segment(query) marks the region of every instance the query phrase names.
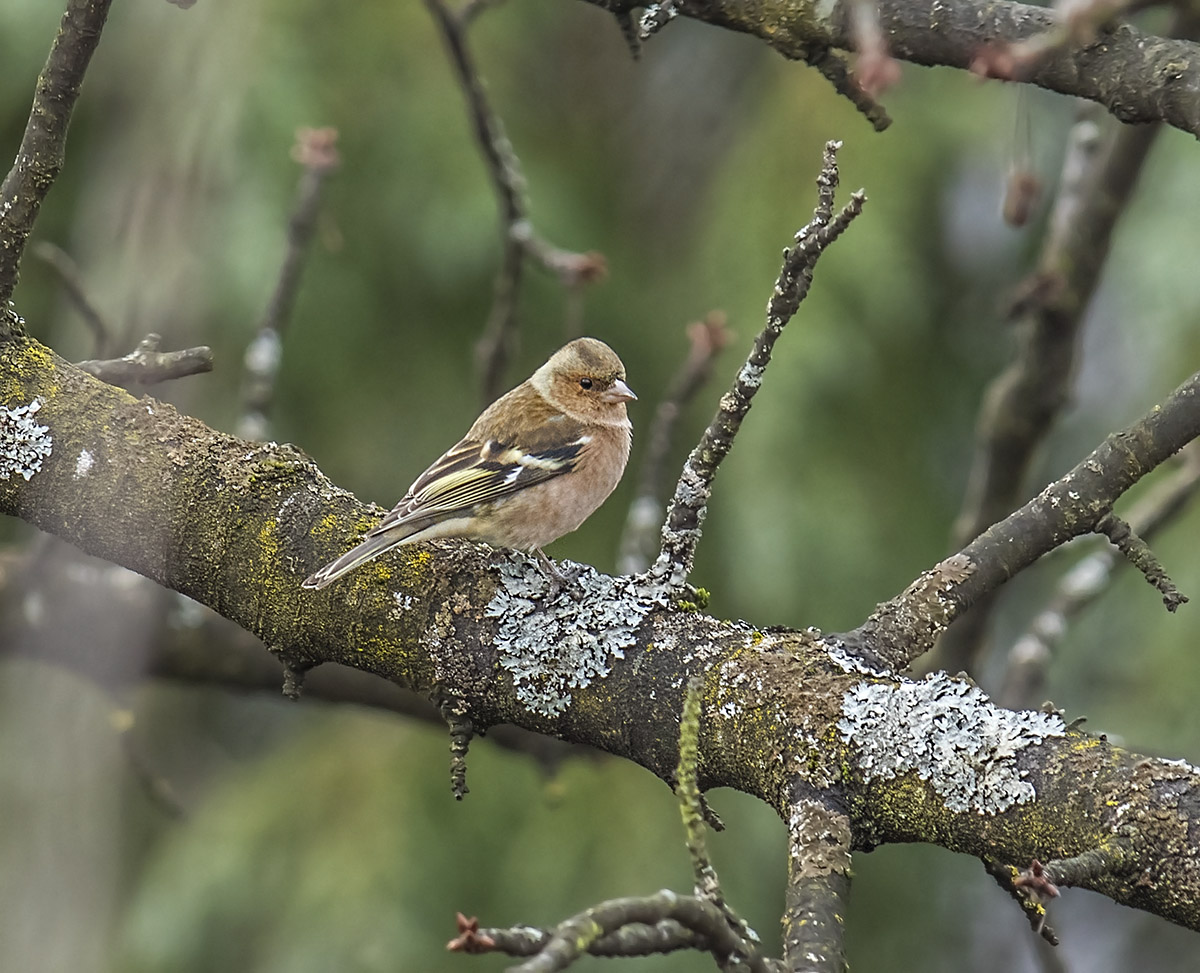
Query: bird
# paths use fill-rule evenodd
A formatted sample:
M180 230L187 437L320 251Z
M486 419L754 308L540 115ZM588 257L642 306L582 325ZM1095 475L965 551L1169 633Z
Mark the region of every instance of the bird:
M601 340L584 336L565 344L525 381L499 398L481 413L464 437L433 463L414 482L393 509L356 546L306 578L301 587L319 590L370 560L399 545L440 538L457 537L534 553L541 569L558 588L569 579L556 569L541 548L579 527L615 489L627 464L633 435L625 404L638 398L626 383L626 369L617 354Z

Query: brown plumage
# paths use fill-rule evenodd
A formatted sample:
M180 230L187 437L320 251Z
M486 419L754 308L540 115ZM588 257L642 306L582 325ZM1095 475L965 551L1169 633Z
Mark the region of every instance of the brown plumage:
M464 437L419 476L402 499L365 538L363 542L304 580L304 588L321 588L396 545L442 537L464 537L497 546L536 551L542 564L549 564L541 548L579 526L610 495L620 479L628 459L632 432L624 403L637 397L625 383L625 367L607 344L592 338L579 338L560 349L526 381L494 402L481 414Z

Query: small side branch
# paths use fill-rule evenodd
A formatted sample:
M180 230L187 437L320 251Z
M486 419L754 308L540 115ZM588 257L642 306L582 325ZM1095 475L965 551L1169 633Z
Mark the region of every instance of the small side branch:
M728 923L723 912L710 902L664 890L650 896L613 899L596 905L547 931L523 926L510 929L479 928L476 921L459 916L459 936L447 943L448 950L474 953L497 952L532 958L512 969L512 973L553 973L567 968L584 954L604 956L637 956L663 953L685 948L706 948L720 963L735 953L741 942ZM755 973L776 973L777 965L760 958L746 964Z
M993 877L999 886L1007 892L1022 910L1030 924L1031 929L1051 946L1059 946L1059 938L1046 920L1047 916L1044 900L1059 894L1051 883L1052 896L1043 883L1041 876L1042 864L1035 860L1032 864L1038 870L1038 877L1032 880L1040 886L1040 891L1025 880L1034 876L1031 870L1028 875L1012 866L997 862L985 861L984 865L989 875Z
M985 868L1001 887L1010 894L1023 910L1033 931L1052 946L1059 945L1058 937L1047 922L1046 904L1060 895L1060 886L1075 886L1089 884L1105 875L1122 874L1127 871L1121 850L1096 848L1070 858L1055 860L1045 864L1034 858L1026 868L1020 869L1008 864L984 860Z
M680 734L680 756L676 771L676 794L679 799L687 846L692 863L695 895L700 899L712 903L719 908L743 944L735 952L753 965L758 962L757 949L759 937L725 900L716 871L708 855L706 837L706 810L698 784L699 747L703 681L698 675L690 680L681 719Z
M206 345L170 352L160 352L161 335L151 333L146 336L130 354L117 359L84 361L77 363L77 367L110 384L124 387L147 386L182 377L211 371L213 367L213 352Z
M0 305L7 304L17 283L24 248L44 200L63 165L69 121L88 65L98 43L112 0L69 0L45 65L38 79L30 115L15 162L0 186ZM0 317L0 342L18 335L11 318Z
M1073 566L1061 579L1047 606L1035 617L1027 632L1015 641L1009 650L1002 689L996 696L1001 705L1011 708L1034 706L1042 697L1045 675L1055 650L1076 617L1108 590L1117 561L1117 552L1110 544L1090 553ZM1178 515L1200 488L1200 452L1194 442L1183 451L1184 463L1167 480L1145 496L1130 510L1128 518L1136 534L1148 540Z
M1135 533L1128 523L1110 512L1099 520L1095 529L1106 536L1121 554L1143 574L1148 582L1162 594L1164 605L1172 613L1189 599L1181 593L1166 574L1158 560L1145 541Z
M442 701L439 707L442 715L449 729L451 761L450 766L452 792L455 799L461 801L469 791L466 781L467 767L466 760L470 742L474 735L474 726L464 702L460 699L448 699Z
M866 198L861 190L852 194L850 202L834 215L834 197L839 178L836 157L841 142L827 142L822 167L818 180L818 202L812 220L795 235L795 245L784 251L784 262L767 308L767 321L729 391L721 398L719 410L687 460L678 483L662 531L662 549L651 573L659 581L675 587L684 583L691 571L711 490L711 484L721 462L728 453L761 384L775 343L809 291L817 259L861 211Z
M1045 554L1074 537L1094 531L1099 522L1131 486L1200 435L1200 376L1198 372L1138 422L1109 436L1088 457L1013 514L983 533L958 553L924 574L900 595L878 606L864 624L841 638L868 661L899 672L931 647L935 638L974 603Z

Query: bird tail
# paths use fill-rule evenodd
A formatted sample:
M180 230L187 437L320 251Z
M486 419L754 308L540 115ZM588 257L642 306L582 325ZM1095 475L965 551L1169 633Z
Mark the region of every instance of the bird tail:
M374 536L368 536L363 542L323 567L309 577L302 583L302 587L308 589L321 589L366 562L410 538L412 531L405 531L390 531Z

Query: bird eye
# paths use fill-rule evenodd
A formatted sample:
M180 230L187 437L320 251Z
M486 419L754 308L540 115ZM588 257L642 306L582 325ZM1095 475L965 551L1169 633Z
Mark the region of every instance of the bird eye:
M579 379L579 385L586 390L590 390L593 386L593 381L590 377L584 376Z

